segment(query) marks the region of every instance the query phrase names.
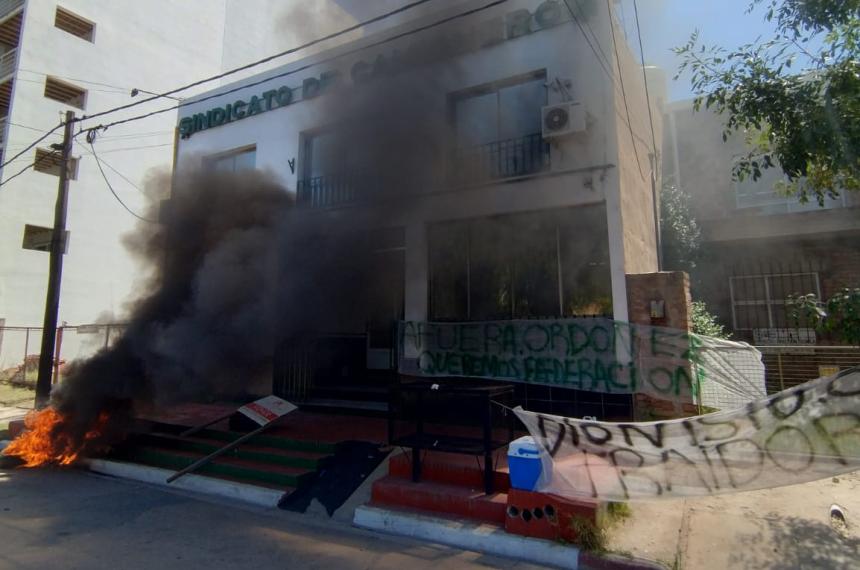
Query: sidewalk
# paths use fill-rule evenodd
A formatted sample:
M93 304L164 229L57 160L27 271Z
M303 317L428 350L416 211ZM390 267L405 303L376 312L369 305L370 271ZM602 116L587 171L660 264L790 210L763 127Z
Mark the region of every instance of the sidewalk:
M772 569L798 568L839 569L856 566L860 550L860 471L829 479L794 486L705 498L631 503L632 516L611 529L609 542L611 550L660 561L671 567L677 562L677 568L698 570L743 568ZM834 502L843 508L847 522L847 528L831 521L830 508Z

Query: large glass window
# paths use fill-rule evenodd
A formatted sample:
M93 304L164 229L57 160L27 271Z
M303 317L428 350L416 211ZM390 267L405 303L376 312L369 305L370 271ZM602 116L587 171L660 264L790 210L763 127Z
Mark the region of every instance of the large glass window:
M256 147L252 147L225 154L212 157L207 160L209 167L213 170L221 172L237 172L243 170L255 169L256 157Z
M432 320L492 320L533 317L611 314L612 308L608 256L608 243L603 206L571 209L550 213L534 213L441 224L430 229L430 314Z
M549 148L541 135L541 107L547 103L546 74L541 71L470 89L451 95L451 105L454 125L456 150L452 162L453 169L452 176L462 182L477 182L483 179L519 176L543 170L549 163Z

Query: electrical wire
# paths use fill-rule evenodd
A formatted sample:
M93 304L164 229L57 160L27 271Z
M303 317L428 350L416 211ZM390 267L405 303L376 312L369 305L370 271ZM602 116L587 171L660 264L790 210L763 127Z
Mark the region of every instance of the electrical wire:
M134 102L90 115L84 115L80 120L92 119L149 102L157 99L166 97L206 83L220 79L255 67L274 60L297 52L360 29L368 25L378 22L426 3L432 0L417 0L390 11L298 46L283 51L213 76L205 78L177 88Z
M146 197L151 200L153 198L147 194L138 186L125 175L114 167L104 159L100 158L101 163L102 163L119 176L131 186L133 187ZM95 154L89 149L85 146L81 145L83 149L95 157Z
M19 171L15 174L0 182L0 187L6 184L15 178L21 175L28 170L36 165L36 162L33 162Z
M63 127L65 123L62 122L56 126L52 129L46 132L40 137L28 145L22 150L9 159L0 164L0 169L4 168L7 165L15 160L47 138L56 132L59 128Z
M150 223L156 224L159 222L144 217L131 210L122 200L115 191L109 181L101 165L100 159L96 153L92 142L89 142L91 153L94 157L99 170L108 188L115 199L129 214L142 221Z
M192 88L246 70L326 41L357 30L367 25L375 23L425 3L432 0L416 0L416 1L328 35L242 66L227 71L217 75L202 79L169 91L147 98L90 115L75 118L75 122L79 122L130 108ZM65 124L61 122L57 127L46 133L13 157L0 165L0 169L19 157L60 128ZM121 122L128 122L179 108L178 104L177 106L128 119ZM96 128L106 128L120 122L116 122L109 125ZM508 0L501 0L493 4L499 4ZM31 70L30 73L38 73Z
M633 131L631 122L628 102L624 85L618 48L614 26L612 19L613 18L610 0L606 0L606 4L609 18L609 24L614 50L616 62L619 71L618 76L619 81L622 92L622 96L633 148L639 173L642 180L645 180L644 171L643 171Z
M355 49L301 66L297 68L274 75L224 91L213 94L190 101L184 101L176 105L147 113L95 126L83 130L102 130L117 125L144 119L152 116L171 111L193 104L198 104L205 101L240 91L283 77L295 74L313 67L341 59L353 54L395 41L407 36L440 26L455 20L469 16L505 3L510 0L495 0L483 6L462 12L406 32L401 33ZM100 114L78 119L83 120L90 119Z
M648 112L649 124L651 133L652 145L656 164L658 154L652 114L649 90L648 85L647 74L645 68L645 62L644 51L639 20L637 1L633 0L634 13L641 59L643 74L643 78L645 90L646 101Z

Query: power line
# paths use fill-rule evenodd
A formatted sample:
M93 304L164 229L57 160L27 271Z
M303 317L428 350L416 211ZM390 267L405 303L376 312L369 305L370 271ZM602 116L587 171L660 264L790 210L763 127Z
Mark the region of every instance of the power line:
M406 32L401 33L358 48L311 63L274 75L224 91L198 98L193 101L184 101L174 106L127 118L90 128L85 130L90 131L98 129L103 129L143 119L190 105L199 103L241 91L277 79L298 73L316 66L321 65L376 47L386 44L417 33L422 32L506 3L509 0L496 0L478 8L473 8Z
M637 165L641 177L644 181L645 178L637 148L630 118L629 108L624 85L620 59L613 21L612 8L609 0L606 0L606 4L609 18L609 26L613 44L616 62L618 69L618 77L621 89L629 131L631 136L631 140Z
M131 140L161 136L174 135L174 129L168 130L154 131L138 133L131 133L112 135L102 135L98 138L103 141L108 140L117 140L121 139L126 140ZM9 122L9 124L18 127L39 132L44 132L44 129L21 124L19 123ZM8 148L13 145L7 145L6 148ZM26 146L22 144L17 146ZM57 136L61 136L58 132Z
M15 174L11 176L0 182L0 187L6 184L15 178L21 175L25 172L31 168L35 167L36 162L33 162L19 171Z
M657 156L657 148L650 99L647 76L645 68L645 60L638 12L637 1L633 0L634 13L640 52L643 74L643 80L645 89L646 101L648 112L649 123L652 141L652 145L656 164Z
M122 200L115 191L109 181L101 165L101 163L92 143L88 143L90 144L91 153L94 157L99 170L107 186L111 193L120 205L130 214L139 220L154 224L159 222L141 216L129 208Z
M284 56L288 55L359 29L367 25L372 24L408 10L416 6L426 3L432 0L416 0L416 1L323 37L245 65L186 85L160 94L88 116L85 115L74 120L77 122L102 116L139 105L186 90L193 87L219 79L243 71ZM0 165L1 169L62 127L65 123L60 123L57 127L46 133L12 158ZM127 122L176 109L180 106L177 106L132 118L121 122ZM499 4L508 0L501 0L492 4ZM115 122L104 127L115 125L121 123Z
M150 199L152 198L132 181L126 176L101 157L100 160L101 162L119 176L130 185L140 192L141 194ZM83 149L95 157L95 154L89 149L85 146L82 146Z
M63 121L61 123L45 133L40 137L28 145L21 151L16 154L11 158L5 161L0 165L0 169L4 168L7 165L15 160L47 138L53 134L60 128L64 126Z
M582 33L590 48L604 71L613 83L615 87L615 79L609 68L611 64L609 59L602 48L596 34L586 19L582 23L569 5L568 0L564 0L565 6ZM595 43L593 45L588 34L582 24L590 31ZM579 10L582 10L582 7L578 0L574 0Z
M432 0L416 0L416 1L356 24L293 48L274 54L253 62L227 71L220 74L199 80L178 88L147 98L87 116L81 117L81 121L95 118L126 109L181 92L191 88L235 74L294 53L348 33L358 30L366 26L388 18L430 1Z
M126 93L129 94L132 88L110 84L66 76L53 74L27 69L20 68L17 70L47 77L54 77L70 81L112 88Z
M495 0L481 7L468 10L409 31L404 32L355 49L301 66L297 68L274 75L224 91L198 98L193 101L184 101L176 105L147 113L119 120L89 128L84 130L90 131L100 129L106 129L113 126L130 122L178 109L182 107L220 97L266 83L272 80L302 72L312 67L325 64L351 55L401 39L410 35L431 29L494 7L508 2L508 0Z

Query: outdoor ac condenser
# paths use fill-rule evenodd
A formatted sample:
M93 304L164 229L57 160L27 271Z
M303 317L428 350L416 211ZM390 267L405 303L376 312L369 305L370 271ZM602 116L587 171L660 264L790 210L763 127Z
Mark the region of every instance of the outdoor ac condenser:
M574 133L584 132L586 129L586 115L584 107L581 103L571 101L542 107L541 113L542 119L542 134L544 139L547 139L564 136Z

